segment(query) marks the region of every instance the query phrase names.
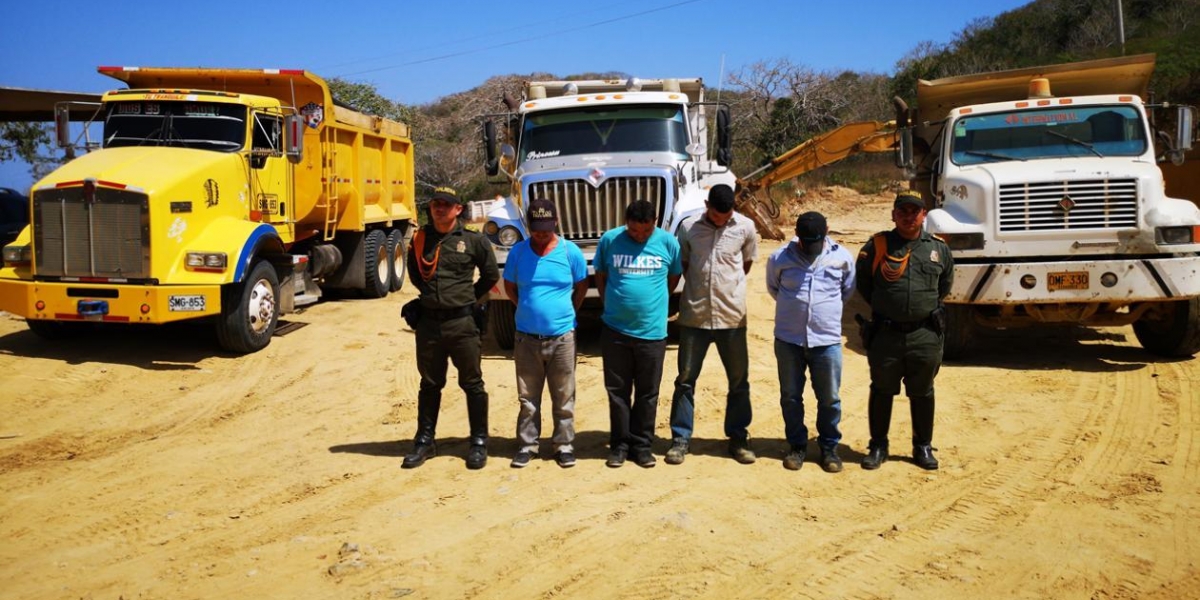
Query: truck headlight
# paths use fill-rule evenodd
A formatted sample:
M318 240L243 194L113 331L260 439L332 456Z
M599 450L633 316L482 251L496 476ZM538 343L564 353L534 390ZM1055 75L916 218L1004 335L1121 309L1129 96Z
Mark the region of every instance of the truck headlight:
M1175 226L1171 227L1160 227L1156 228L1156 241L1160 244L1191 244L1200 239L1200 226Z
M224 271L227 265L227 257L226 253L220 252L188 252L186 255L186 265L189 269L213 271Z
M497 237L501 245L508 246L513 246L518 243L523 239L519 231L514 226L505 226L499 230Z
M941 233L936 235L945 241L951 250L976 250L983 249L985 243L983 233L971 233L949 234Z
M25 245L8 245L3 248L3 263L8 266L30 265L31 261L31 246L27 244Z

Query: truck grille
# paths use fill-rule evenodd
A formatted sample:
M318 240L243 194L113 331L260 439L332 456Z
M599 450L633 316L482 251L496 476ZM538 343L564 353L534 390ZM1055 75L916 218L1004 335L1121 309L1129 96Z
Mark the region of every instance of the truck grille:
M650 176L633 177L615 177L607 179L597 187L584 179L537 182L530 185L528 199L547 199L554 203L558 211L560 233L569 240L598 239L606 231L624 224L625 208L635 200L647 200L653 204L661 227L667 196L667 184L664 178Z
M1136 227L1138 215L1138 192L1136 179L1099 179L1075 181L1010 184L1000 186L1000 232L1102 229Z
M136 279L149 277L149 232L148 199L145 194L101 187L95 189L94 202L85 202L82 187L35 191L34 196L34 243L37 275L55 277L99 277Z

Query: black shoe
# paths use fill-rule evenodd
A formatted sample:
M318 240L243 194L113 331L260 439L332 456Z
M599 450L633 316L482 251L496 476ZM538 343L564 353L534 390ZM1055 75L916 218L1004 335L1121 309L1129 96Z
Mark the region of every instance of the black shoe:
M606 461L606 467L615 468L621 467L625 463L627 455L627 450L619 448L611 450Z
M689 450L689 442L684 440L676 440L668 451L665 457L665 463L673 465L678 465L683 463Z
M864 457L861 463L862 468L868 470L874 470L879 468L888 458L887 447L873 447L869 449L867 456Z
M820 464L823 470L828 473L834 473L841 472L843 468L843 463L837 453L836 448L823 450L821 455Z
M649 448L642 448L635 451L634 458L634 462L639 466L645 468L651 468L655 466L657 461L651 449Z
M466 460L466 465L468 469L475 470L481 469L486 465L487 459L487 451L486 446L480 445L472 445L468 452Z
M575 466L576 462L576 459L573 453L569 451L560 451L555 456L556 463L562 468L569 468Z
M529 464L533 456L531 452L523 450L515 454L510 466L513 468L524 468Z
M806 451L803 449L791 448L784 458L783 463L784 468L790 470L800 470L802 467L806 457Z
M729 443L729 453L739 464L753 464L756 460L756 455L749 447L749 442L745 439L731 439Z
M934 457L932 447L927 444L922 446L914 446L913 451L913 458L916 465L926 470L939 470L939 461Z
M412 452L403 458L402 468L408 469L420 467L427 459L436 455L436 445L433 443L415 443Z

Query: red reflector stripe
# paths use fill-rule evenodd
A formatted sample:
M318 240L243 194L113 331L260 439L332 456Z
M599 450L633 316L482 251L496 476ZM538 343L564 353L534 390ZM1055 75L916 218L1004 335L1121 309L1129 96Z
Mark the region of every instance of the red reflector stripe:
M127 322L130 320L129 317L123 316L106 316L101 319L107 322Z
M79 186L83 184L83 180L77 180L75 181L62 182L55 185L56 188L63 188L68 187Z
M278 72L281 74L296 75L300 75L304 73L304 70L292 69L280 69Z

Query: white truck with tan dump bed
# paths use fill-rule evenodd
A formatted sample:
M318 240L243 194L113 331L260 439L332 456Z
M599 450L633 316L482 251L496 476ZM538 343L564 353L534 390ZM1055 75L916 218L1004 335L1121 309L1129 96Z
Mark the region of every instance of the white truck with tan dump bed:
M590 265L598 240L605 231L624 224L624 209L635 200L644 199L656 206L658 226L672 233L684 219L703 210L709 189L716 184L736 185L736 178L727 166L732 162L728 106L706 101L701 79L630 79L619 80L527 81L524 102L509 104L510 114L489 116L483 126L488 175L502 172L511 182L511 193L500 206L490 211L482 229L493 244L501 269L512 246L529 236L523 208L530 199L541 198L555 203L559 216L559 234L579 245ZM514 345L514 307L499 284L492 292L488 308L491 331L499 345L506 350ZM716 144L709 158L709 118L715 109ZM496 122L501 121L512 144L497 145ZM596 302L594 285L585 304Z
M1191 145L1193 112L1190 106L1149 105L1145 99L1154 62L1153 54L919 82L916 110L901 115L900 162L915 171L914 187L925 192L930 206L925 228L946 240L954 252L956 280L947 301L948 325L944 352L949 358L969 350L976 326L1007 327L1045 323L1070 323L1093 326L1131 325L1138 340L1152 354L1186 357L1200 351L1200 208L1187 200L1168 197L1158 160L1179 160ZM1172 136L1154 130L1154 115L1170 117L1176 125Z

